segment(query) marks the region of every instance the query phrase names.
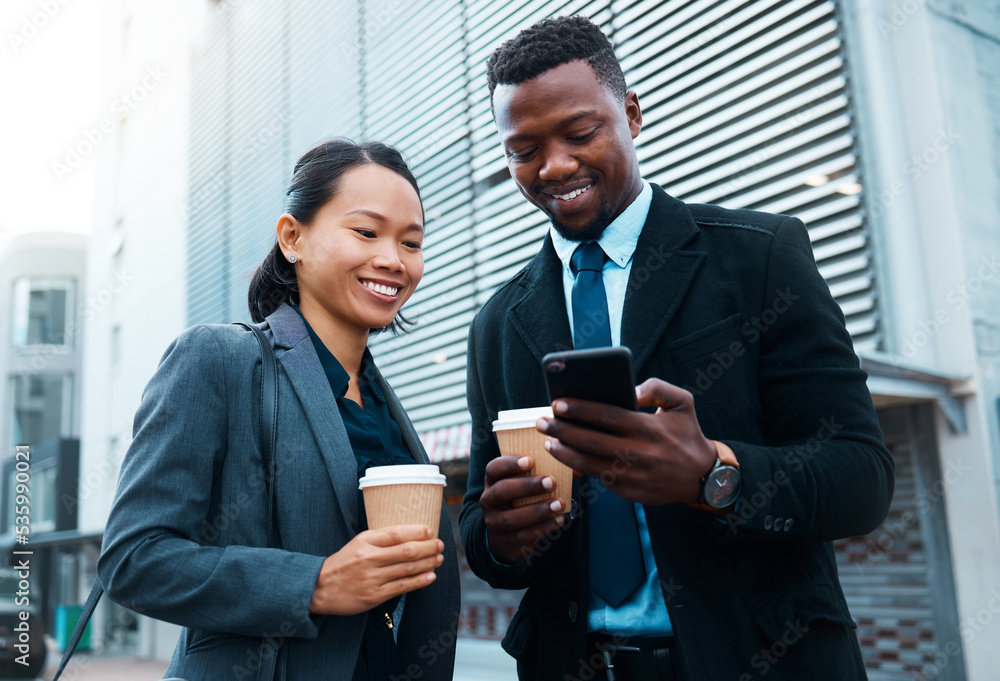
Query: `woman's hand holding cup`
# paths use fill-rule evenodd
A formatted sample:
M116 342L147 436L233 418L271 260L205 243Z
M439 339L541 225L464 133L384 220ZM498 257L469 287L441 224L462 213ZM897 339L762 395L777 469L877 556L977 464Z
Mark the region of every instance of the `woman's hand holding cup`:
M362 613L394 597L431 584L436 578L434 570L443 563L444 543L432 535L431 530L424 525L399 525L380 529L364 531L356 536L341 549L325 560L315 587L309 611L314 614L350 615Z

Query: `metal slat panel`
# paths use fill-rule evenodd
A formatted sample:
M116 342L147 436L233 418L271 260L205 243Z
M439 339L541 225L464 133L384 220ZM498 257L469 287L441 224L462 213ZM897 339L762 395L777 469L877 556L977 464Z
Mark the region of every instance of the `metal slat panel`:
M189 309L211 310L212 292L225 293L228 311L245 295L245 282L237 282L257 260L273 227L291 159L325 136L363 134L400 145L419 181L427 213L426 275L404 312L420 322L408 336L374 336L371 345L381 369L397 388L419 430L451 428L467 422L464 394L465 333L476 308L534 255L549 226L546 217L522 198L509 177L489 107L484 68L486 58L503 41L544 16L583 13L611 32L629 84L638 90L646 124L637 145L643 175L682 198L795 214L807 222L818 262L847 316L856 344L878 344L878 314L866 228L860 211L861 195L839 191L859 178L838 25L832 1L788 0L667 2L588 0L504 3L494 0L400 3L387 0L353 0L332 4L314 0L291 0L287 17L276 4L252 0L226 8L214 31L229 40L229 50L206 46L192 77L203 103L192 106L192 200L197 185L219 192L219 200L191 215ZM225 282L213 279L203 255L210 239L231 239L218 259L228 267ZM230 168L243 140L276 119L277 135ZM288 107L263 111L260 100L280 102L287 95ZM270 35L253 31L269 24Z
M192 71L190 172L188 201L183 209L188 217L187 246L187 266L189 273L186 295L186 316L188 324L216 321L225 314L224 298L219 294L227 288L228 256L220 246L227 243L228 224L226 210L228 192L229 144L230 140L225 98L226 89L228 30L227 14L225 10L214 16L201 41L195 48L194 62L197 66Z
M878 315L869 245L861 212L853 131L834 3L797 0L790 2L702 2L668 3L622 2L614 3L617 51L625 69L627 82L638 91L644 114L644 128L637 142L642 176L662 184L667 191L683 200L797 215L810 226L821 273L834 285L856 342L878 344Z
M820 161L832 156L853 161L851 153L853 140L849 134L849 120L845 116L825 123L817 128L781 139L765 149L763 153L750 156L752 165L747 165L745 156L733 156L703 172L688 174L688 180L666 184L677 197L702 203L717 202L728 197L739 197L740 205L749 205L759 200L749 190L786 175L791 170L800 169L796 176L798 185L813 175L823 174L819 168L826 168L832 161ZM839 135L819 145L813 144L820 135ZM667 182L667 178L660 179L660 175L655 175L659 181ZM757 196L768 196L765 190Z
M289 138L289 157L284 167L286 182L291 176L292 164L306 151L324 140L335 137L360 138L361 126L360 74L356 61L359 49L356 44L359 0L341 0L336 3L336 11L331 11L329 0L297 0L289 3L289 39L289 102L288 107L290 120L287 126Z
M438 385L439 378L449 373L449 368L446 357L453 356L466 345L468 333L468 324L471 320L472 310L460 316L466 323L458 328L444 330L437 336L407 346L406 363L401 363L393 381L393 386L400 395L416 395L413 405L430 403L439 399L433 387ZM436 361L442 353L447 361L440 363ZM415 380L414 373L420 376L420 380ZM464 389L464 376L461 387Z
M441 403L429 409L420 409L407 412L413 422L421 424L419 432L425 435L432 433L436 430L450 428L457 424L469 424L469 419L466 399L463 393L463 396ZM463 454L465 459L469 456L467 448Z
M636 82L643 81L645 88L654 89L668 83L676 91L685 91L705 81L705 73L720 74L731 70L735 80L753 71L754 63L751 57L758 55L774 57L776 45L781 45L781 52L788 54L808 43L815 33L798 34L799 29L810 24L825 12L820 8L796 17L794 10L805 3L777 3L775 11L762 13L763 6L753 5L747 24L739 28L719 33L716 39L695 49L689 48L682 37L671 37L680 42L679 55L675 51L655 52L663 43L654 43L645 51L637 51L631 60L644 60L652 53L657 55L633 69L628 59L622 66L632 71ZM699 44L702 33L693 39Z
M759 127L776 125L779 137L829 111L825 101L842 94L846 82L835 63L823 62L788 78L780 79L741 100L740 116L734 117L731 108L711 102L675 113L654 129L645 129L642 134L643 160L649 165L658 156L669 153L675 149L682 149L690 156L696 156L700 150L713 148L708 140L726 132L734 139ZM680 162L671 158L670 163Z
M715 80L686 93L676 93L669 87L650 91L644 98L644 110L656 114L656 119L677 127L687 120L693 120L714 112L727 111L731 114L744 110L743 99L765 90L784 79L806 70L830 55L838 44L831 40L818 46L776 62L766 63L767 56L754 61L752 68L738 69L743 73L740 79L734 71L724 72ZM830 63L827 68L831 70L836 66Z
M468 78L466 74L467 42L462 4L427 3L393 17L366 55L364 79L368 102L366 119L369 135L397 144L409 156L422 191L428 220L425 242L425 277L404 312L419 323L407 336L373 338L370 345L382 372L389 379L419 431L425 429L424 419L431 415L439 420L455 409L436 406L460 394L464 398L464 345L473 310L472 182L469 175L470 149L467 107ZM399 61L399 46L412 46L407 60ZM449 420L449 425L467 422L468 416L460 413ZM427 40L428 35L440 35L439 40Z
M696 174L705 177L711 172L719 176L719 170L725 162L735 162L738 167L735 172L742 172L748 167L747 160L753 163L760 163L775 155L777 142L786 138L796 129L807 123L846 110L846 97L821 102L805 111L800 110L797 103L791 101L788 107L772 107L753 116L741 117L730 126L714 134L707 132L699 137L689 137L687 142L684 134L670 134L657 141L656 148L684 147L685 156L659 171L659 176L673 187ZM674 190L681 194L684 190Z

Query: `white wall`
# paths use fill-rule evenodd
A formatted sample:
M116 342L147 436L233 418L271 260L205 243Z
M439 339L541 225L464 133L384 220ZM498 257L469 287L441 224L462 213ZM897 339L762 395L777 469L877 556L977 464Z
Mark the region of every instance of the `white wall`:
M95 301L93 318L86 331L85 362L87 373L81 470L81 531L100 531L104 526L116 482L118 466L131 438L132 419L144 387L170 341L184 329L186 220L180 210L187 200L189 83L189 47L200 27L207 2L194 0L166 4L118 0L107 2L102 93L103 109L112 131L98 151L96 211L88 259L90 279L88 294ZM112 333L120 326L120 358L112 367Z
M88 261L89 281L88 294L95 302L95 313L86 330L84 362L86 369L80 475L80 528L83 533L102 532L111 506L121 461L130 443L133 417L143 389L167 346L185 327L185 273L187 221L182 211L188 197L188 147L191 46L213 4L205 0L181 0L168 3L150 3L137 0L107 0L103 28L102 82L99 109L107 132L96 154L96 209ZM178 628L142 619L143 655L169 657ZM117 346L117 362L111 360Z
M941 650L952 640L963 643L969 681L992 681L1000 664L1000 514L997 503L997 398L1000 386L1000 135L995 122L1000 114L1000 46L1000 18L985 11L978 17L975 3L953 3L934 0L845 0L843 4L863 155L866 159L870 217L879 251L888 352L928 369L968 377L965 405L968 432L953 434L939 409L936 420L961 631L942 633Z

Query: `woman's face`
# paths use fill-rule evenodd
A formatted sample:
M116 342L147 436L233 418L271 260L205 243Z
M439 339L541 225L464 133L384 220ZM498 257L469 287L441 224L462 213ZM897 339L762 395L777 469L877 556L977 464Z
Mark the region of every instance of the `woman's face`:
M296 271L302 308L320 308L335 325L348 332L364 332L389 325L416 288L423 274L422 242L424 237L422 207L416 192L407 180L392 170L376 164L367 164L348 171L341 178L336 196L322 207L312 222L301 229L293 245L297 258Z

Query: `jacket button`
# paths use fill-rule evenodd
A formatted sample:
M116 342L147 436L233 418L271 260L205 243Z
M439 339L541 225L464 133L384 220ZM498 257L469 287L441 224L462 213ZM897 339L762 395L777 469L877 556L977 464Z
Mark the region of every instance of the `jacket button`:
M578 615L578 606L576 601L570 601L568 607L568 614L570 622L576 623Z
M787 532L790 530L793 525L794 520L790 518L785 520L784 527L784 531Z
M778 532L782 531L784 524L784 519L779 517L774 519L774 531Z
M770 530L774 523L774 519L772 515L767 515L764 520L763 526L765 530Z

